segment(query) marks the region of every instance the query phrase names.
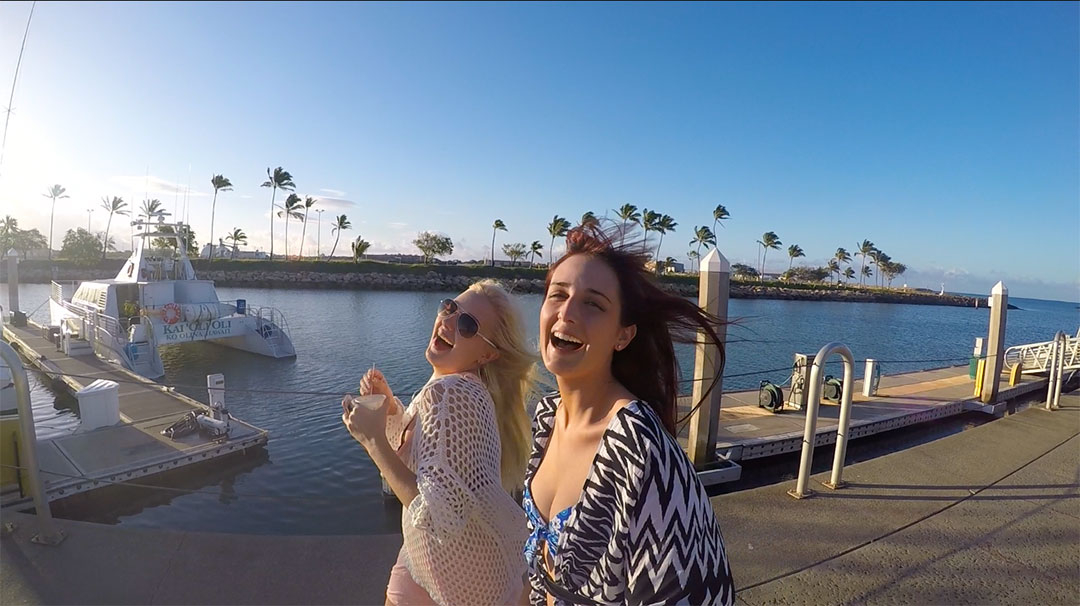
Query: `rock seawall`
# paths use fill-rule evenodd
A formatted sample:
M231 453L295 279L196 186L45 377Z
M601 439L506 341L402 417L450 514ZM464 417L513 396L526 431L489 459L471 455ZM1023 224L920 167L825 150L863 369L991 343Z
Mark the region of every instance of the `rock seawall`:
M242 270L197 270L199 278L212 280L219 286L258 288L426 291L461 291L480 278L473 276L443 274L434 270L423 273L333 272L301 271L268 271L253 268ZM974 307L985 307L985 301L974 297L947 295L941 296L925 291L866 289L798 288L737 282L732 284L731 298L813 301L868 302ZM42 267L20 267L20 281L26 283L48 283L54 279L59 281L114 278L122 264L118 262L112 267L106 266L91 268L57 267L54 278L52 270ZM498 278L513 293L543 293L544 281L538 278ZM660 285L669 292L685 296L697 296L697 283L691 280L677 281L663 280ZM2 271L0 279L6 280L6 271Z

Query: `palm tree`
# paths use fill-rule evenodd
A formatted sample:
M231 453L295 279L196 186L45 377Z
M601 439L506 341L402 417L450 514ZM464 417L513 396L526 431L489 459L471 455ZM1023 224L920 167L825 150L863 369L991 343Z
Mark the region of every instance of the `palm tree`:
M152 199L148 200L144 199L138 213L137 218L144 218L148 224L154 218L169 216L167 215L171 214L165 211L160 200L156 199ZM142 226L143 231L147 231L148 227ZM144 238L142 244L144 247L147 242Z
M766 263L767 251L771 249L778 250L782 244L782 243L775 233L770 231L763 234L763 238L757 242L763 247L761 277L763 281L764 278Z
M9 215L0 220L0 256L6 255L7 251L15 247L16 242L19 238L20 231L17 220Z
M875 250L874 243L868 240L865 240L861 243L857 243L856 247L857 251L856 256L862 255L862 267L860 271L860 284L863 284L863 277L867 277L870 275L865 272L866 257Z
M351 224L344 214L336 217L334 225L332 228L332 233L336 233L335 242L329 258L332 259L342 231L349 229L351 229Z
M707 245L716 246L715 234L706 226L696 226L694 232L694 238L688 243L691 245L696 245L697 247L695 257L700 263L700 249L702 245Z
M691 268L693 268L695 262L699 261L700 257L699 253L693 250L689 250L687 254L688 259L691 261Z
M861 271L861 276L864 278L871 277L873 274L872 269L863 265ZM863 283L862 277L859 283Z
M351 243L351 250L352 248L354 262L359 262L372 244L363 239L362 236L358 236L355 241Z
M788 253L790 258L789 263L789 271L791 270L794 259L800 257L805 257L805 254L801 247L797 245L792 245L788 247Z
M536 257L540 256L543 248L542 243L538 241L535 241L531 244L529 253L532 258L531 264L535 267L535 261Z
M899 263L894 263L888 260L885 265L888 282L888 285L891 289L891 281L906 271L906 265Z
M219 191L232 191L232 186L231 181L222 175L218 174L212 176L211 183L214 190L214 196L212 204L211 226L210 239L210 253L209 258L212 263L215 248L214 245L214 224L216 209L216 198Z
M834 258L829 260L827 264L827 268L829 272L829 275L836 274L837 278L837 284L839 284L840 278L840 266L838 261Z
M527 254L524 243L516 243L510 244L508 243L503 245L503 253L511 260L512 266L516 265L516 261Z
M111 198L111 200L107 197L102 197L101 207L106 210L109 214L103 242L109 242L109 234L111 227L111 221L114 214L118 214L122 216L126 216L130 213L126 208L126 204L122 198L116 197ZM103 244L102 253L102 260L105 260L107 249Z
M302 261L302 254L304 242L306 235L306 226L309 212L311 207L315 205L316 200L310 196L306 196L304 202L304 213L302 235L299 254L297 255Z
M493 224L493 233L491 249L491 265L493 268L495 264L494 253L495 239L497 231L508 231L508 230L504 222L500 219L496 219Z
M851 257L849 253L843 247L839 247L836 251L834 258L838 263L850 263Z
M620 244L624 241L628 221L637 224L638 224L641 218L641 214L637 212L637 206L628 203L616 210L617 216L623 220L621 233Z
M270 234L270 255L269 259L273 261L274 229L274 223L273 219L275 204L276 190L280 188L284 191L293 191L295 187L291 174L279 166L272 171L268 166L267 170L268 180L260 186L272 188L271 211L270 223L271 227Z
M550 235L552 236L549 248L549 265L553 262L552 258L554 242L554 238L565 236L570 228L570 224L568 220L557 215L555 215L552 221L547 228Z
M878 269L878 273L880 278L880 284L883 288L888 273L887 269L891 261L891 257L882 251L877 249L876 255L871 255L871 257L874 261Z
M277 214L280 217L284 217L286 222L285 231L285 260L288 261L288 244L287 240L288 234L289 219L294 218L303 221L305 216L298 210L303 206L300 198L294 192L288 196L283 205Z
M238 245L247 243L247 236L240 228L236 227L223 239L227 240L231 240L233 244L232 258L236 257Z
M654 228L661 236L654 259L660 260L660 251L662 244L663 236L670 231L670 232L674 232L678 224L674 220L671 216L665 214L660 217Z
M643 208L643 214L641 224L644 233L642 253L646 252L648 232L657 230L657 227L662 217L660 214Z
M583 214L581 219L580 226L582 226L598 224L599 220L592 211L588 211Z
M855 272L852 267L847 267L844 271L843 275L846 281L849 281L855 277Z
M48 258L51 262L52 257L53 241L53 223L55 207L55 203L57 199L69 198L69 196L65 195L66 189L58 184L54 184L43 196L51 198L50 224L49 235L49 247Z
M717 205L713 212L714 220L714 224L713 231L715 234L715 230L719 222L730 218L730 215L725 206L721 205ZM723 226L723 223L719 223L720 226Z

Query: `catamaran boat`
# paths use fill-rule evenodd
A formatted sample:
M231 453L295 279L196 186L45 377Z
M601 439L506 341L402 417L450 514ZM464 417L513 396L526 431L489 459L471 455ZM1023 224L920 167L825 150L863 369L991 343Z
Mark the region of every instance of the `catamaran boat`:
M97 355L153 380L165 375L158 347L197 341L209 341L227 347L275 358L296 357L285 317L276 308L248 306L246 300L220 301L212 280L198 280L186 252L186 226L182 224L150 223L137 221L143 246L138 246L116 276L110 280L82 281L79 285L53 282L50 302L52 333L68 355Z

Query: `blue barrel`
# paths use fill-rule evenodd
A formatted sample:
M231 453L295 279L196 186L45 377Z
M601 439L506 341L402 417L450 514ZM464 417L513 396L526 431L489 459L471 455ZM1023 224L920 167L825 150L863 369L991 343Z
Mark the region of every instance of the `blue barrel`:
M246 299L236 299L236 313L240 315L246 315Z

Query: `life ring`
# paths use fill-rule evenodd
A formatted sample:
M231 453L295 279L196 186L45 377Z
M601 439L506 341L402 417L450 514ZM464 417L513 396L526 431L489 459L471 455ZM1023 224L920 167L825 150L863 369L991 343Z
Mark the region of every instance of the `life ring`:
M164 323L171 325L176 323L180 320L181 314L181 307L176 303L168 303L163 306L163 316L162 316Z

